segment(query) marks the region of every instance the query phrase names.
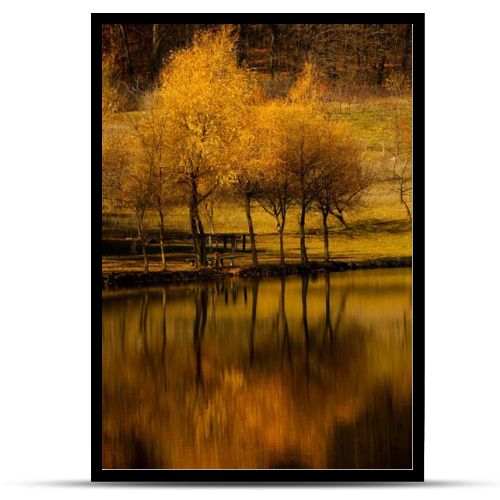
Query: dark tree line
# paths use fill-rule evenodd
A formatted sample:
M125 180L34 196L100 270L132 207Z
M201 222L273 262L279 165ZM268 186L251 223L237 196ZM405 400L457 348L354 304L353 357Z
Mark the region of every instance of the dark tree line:
M337 86L338 90L348 92L356 85L376 89L382 88L388 74L397 73L409 80L411 76L412 32L410 24L239 24L234 27L238 37L237 53L238 61L259 72L270 75L271 81L280 80L283 84L292 79L307 61L315 63ZM103 24L102 29L103 52L113 56L117 80L129 91L149 89L153 85L164 62L172 52L190 45L196 33L217 25L201 24ZM274 85L272 90L281 89L284 85Z

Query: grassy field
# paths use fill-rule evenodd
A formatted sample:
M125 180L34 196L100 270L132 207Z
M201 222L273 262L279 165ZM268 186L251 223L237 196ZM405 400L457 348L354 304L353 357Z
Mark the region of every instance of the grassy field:
M368 190L364 199L364 206L348 214L346 218L351 228L345 229L331 217L330 252L332 259L358 260L382 257L412 256L412 227L391 181L384 181L387 171L388 150L391 144L393 109L396 104L403 108L405 113L411 114L411 99L378 98L334 107L336 115L348 124L353 133L363 144L367 161L371 163L381 179ZM276 262L279 258L278 238L275 231L274 220L256 205L253 212L259 258L262 263ZM214 223L216 232L249 232L243 207L235 203L226 203L215 204ZM103 213L103 233L106 238L136 234L131 214L123 213ZM323 260L323 240L321 220L319 214L310 212L306 224L308 253L311 260ZM291 263L300 261L298 214L297 209L291 209L287 219L285 240L287 261ZM143 267L142 257L126 255L105 255L102 261L103 272L141 271ZM189 233L188 208L179 207L171 210L166 217L167 231ZM178 270L191 268L186 259L189 254L189 247L182 248L176 245L167 249L167 257L170 269ZM160 270L162 265L158 256L152 256L150 270ZM153 213L148 216L147 224L152 228L158 227L158 219ZM251 263L250 253L246 253L237 261L238 265L246 265ZM210 226L206 223L207 233Z

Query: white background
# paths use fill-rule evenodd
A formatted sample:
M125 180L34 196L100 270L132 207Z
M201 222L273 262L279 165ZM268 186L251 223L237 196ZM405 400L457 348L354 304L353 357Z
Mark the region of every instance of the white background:
M134 498L141 496L225 498L286 495L289 500L303 495L388 498L452 495L456 498L499 497L499 396L500 330L498 322L499 186L499 21L491 1L459 2L359 2L275 1L253 0L250 5L231 2L189 2L176 7L179 11L260 12L426 12L426 481L425 486L397 486L314 488L307 491L302 487L245 489L149 487L145 489L90 485L90 143L90 12L175 11L170 2L137 1L62 2L57 1L3 3L0 30L0 220L0 478L3 498Z

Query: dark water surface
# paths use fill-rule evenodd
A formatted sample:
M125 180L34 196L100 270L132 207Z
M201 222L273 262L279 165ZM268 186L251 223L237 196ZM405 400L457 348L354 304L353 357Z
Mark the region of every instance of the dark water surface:
M103 468L411 468L412 419L412 312L411 269L386 269L281 279L235 280L103 292Z

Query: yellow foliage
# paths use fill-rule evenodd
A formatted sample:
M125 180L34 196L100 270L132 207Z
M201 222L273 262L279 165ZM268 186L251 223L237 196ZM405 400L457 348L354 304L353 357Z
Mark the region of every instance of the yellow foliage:
M112 81L113 61L110 56L103 56L102 61L102 126L109 122L118 109L119 105L119 95L117 90L114 86Z
M242 132L247 106L252 100L254 86L250 72L237 66L235 54L235 39L230 29L224 28L217 31L210 31L199 34L190 48L175 53L160 75L160 84L158 92L158 101L168 124L168 150L180 179L190 183L194 177L200 183L222 182L230 180L236 163L233 148Z
M298 77L288 94L288 98L291 103L313 106L317 107L321 105L324 96L325 96L327 88L326 80L318 68L310 62L307 62Z

